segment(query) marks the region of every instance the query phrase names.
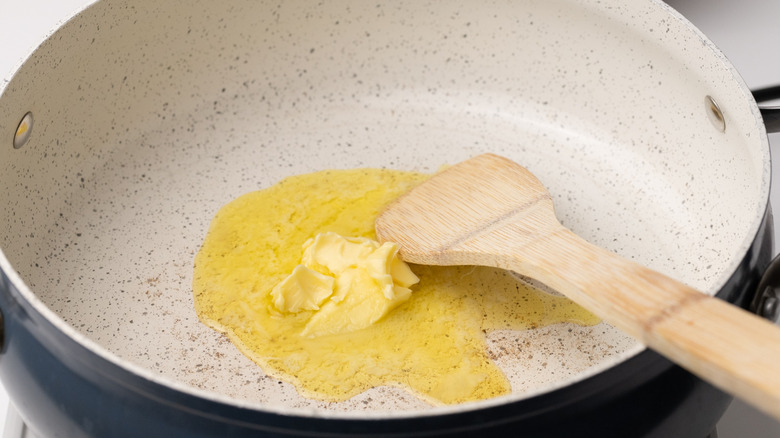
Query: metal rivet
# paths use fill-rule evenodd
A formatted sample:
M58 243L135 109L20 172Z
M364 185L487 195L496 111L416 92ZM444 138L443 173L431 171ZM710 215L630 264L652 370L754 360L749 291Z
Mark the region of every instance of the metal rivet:
M711 96L707 95L705 98L705 105L707 114L709 119L715 128L724 133L726 128L725 118L719 106Z
M13 142L13 148L18 149L25 145L29 139L31 135L33 126L33 117L31 112L27 112L22 118L17 127Z
M774 321L778 320L778 304L779 304L777 296L771 295L773 296L766 296L763 301L759 314L763 317Z

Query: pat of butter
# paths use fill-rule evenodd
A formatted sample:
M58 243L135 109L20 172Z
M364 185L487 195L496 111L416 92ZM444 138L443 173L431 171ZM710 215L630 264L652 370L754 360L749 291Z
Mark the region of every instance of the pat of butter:
M319 305L333 293L334 278L310 269L303 265L298 265L288 277L274 287L272 291L273 301L275 307L280 310L289 313L296 313L305 310L319 310Z
M408 299L411 293L410 287L420 281L407 264L398 258L398 244L387 242L382 244L367 238L344 237L336 233L328 232L319 234L304 243L301 264L296 267L291 274L274 287L271 292L274 306L280 311L286 313L296 313L306 310L313 312L302 332L302 336L314 337L358 330L375 323L395 307Z

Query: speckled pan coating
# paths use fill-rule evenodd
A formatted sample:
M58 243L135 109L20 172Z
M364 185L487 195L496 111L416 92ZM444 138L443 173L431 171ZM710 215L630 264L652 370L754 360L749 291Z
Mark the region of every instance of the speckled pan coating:
M192 308L192 261L216 209L240 194L267 187L285 176L329 168L378 167L426 171L487 151L509 156L532 170L551 189L561 221L586 238L714 294L744 256L758 227L768 198L769 162L766 136L746 87L720 53L686 21L659 1L624 7L621 1L352 1L312 2L103 0L69 21L23 64L0 98L1 264L28 299L66 331L100 354L150 378L207 397L266 409L323 415L358 410L379 414L434 409L396 388L376 388L346 403L329 404L300 398L292 386L267 377L223 337L200 323ZM512 380L515 400L583 379L641 351L642 347L604 324L590 328L563 325L521 333L493 333L490 349ZM36 120L30 143L15 151L11 142L19 119L31 110ZM712 95L725 112L726 132L719 132L708 119L705 98Z

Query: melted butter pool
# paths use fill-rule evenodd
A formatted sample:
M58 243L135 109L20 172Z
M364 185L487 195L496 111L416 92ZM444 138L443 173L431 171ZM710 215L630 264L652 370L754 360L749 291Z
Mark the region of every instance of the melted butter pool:
M504 270L468 266L452 267L410 265L421 282L412 288L412 297L371 326L358 331L315 337L300 336L313 312L283 314L275 310L270 291L300 263L303 242L319 233L334 232L342 235L375 239L374 221L381 209L397 196L429 177L425 174L377 169L359 169L321 172L290 177L269 188L246 194L224 206L215 216L195 261L193 289L197 314L204 323L228 336L237 347L269 375L294 384L303 396L319 400L344 401L372 387L387 385L402 387L433 404L452 404L489 398L510 393L512 389L506 377L488 356L485 333L499 329L524 330L564 322L591 326L601 321L566 298L550 295L517 281Z

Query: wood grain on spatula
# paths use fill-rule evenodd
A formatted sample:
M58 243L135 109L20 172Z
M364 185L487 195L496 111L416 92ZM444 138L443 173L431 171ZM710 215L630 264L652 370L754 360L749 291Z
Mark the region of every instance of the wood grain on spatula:
M535 176L514 161L491 154L484 154L450 167L396 200L376 219L376 230L379 240L399 243L401 257L410 263L441 265L482 265L508 269L538 280L555 289L656 351L722 389L751 403L780 420L780 328L735 306L700 292L666 276L589 243L561 225L555 216L551 196Z

